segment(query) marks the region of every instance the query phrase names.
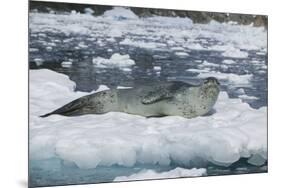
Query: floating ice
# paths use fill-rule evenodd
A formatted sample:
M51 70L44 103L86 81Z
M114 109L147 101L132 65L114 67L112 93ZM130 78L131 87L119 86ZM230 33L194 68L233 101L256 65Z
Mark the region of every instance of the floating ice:
M185 52L175 52L175 55L180 56L185 56L183 57L188 56L189 56L189 54Z
M29 48L29 52L38 52L39 50L40 49L34 48Z
M126 54L127 55L122 55L118 53L114 53L110 58L110 59L103 58L101 57L93 58L92 62L93 62L94 65L100 68L104 68L117 67L122 68L129 67L135 64L134 60L130 59L130 56Z
M52 47L51 46L47 46L46 49L46 50L51 51L52 49Z
M187 48L194 50L208 50L201 45L202 44L197 43L189 43L187 46Z
M42 69L30 71L30 159L35 160L46 159L55 157L67 161L75 163L80 168L94 168L98 166L105 166L118 165L130 167L136 164L163 165L168 165L172 163L180 165L191 165L193 160L209 161L223 166L232 164L242 157L249 158L256 153L266 161L267 145L267 108L254 109L239 99L230 99L226 92L221 92L217 102L214 107L214 113L210 115L189 119L177 116L171 116L160 118L147 118L140 116L117 112L112 112L100 115L88 115L73 117L68 117L57 115L53 115L46 118L40 118L39 116L55 109L79 97L89 94L82 92L74 92L75 84L65 75ZM258 159L259 165L262 160ZM258 163L249 161L254 164Z
M92 15L94 13L94 9L93 11L92 9L88 7L89 8L85 8L84 10L85 14Z
M181 168L177 167L179 168L176 168L167 172L157 172L153 170L142 170L139 172L135 174L133 174L129 176L123 176L117 177L113 180L116 181L125 181L140 180L157 179L170 178L189 177L193 177L206 175L206 169L202 168L197 169L195 168L191 169L187 169Z
M182 47L176 46L174 47L172 47L171 50L176 51L182 51L186 50Z
M227 65L231 64L233 64L237 63L233 60L227 59L225 61L224 59L222 63L225 64L229 64Z
M121 7L114 7L112 10L108 10L104 12L103 16L106 17L108 17L116 19L138 19L138 16L133 13L130 9Z
M239 94L245 94L245 90L242 88L240 88L235 91Z
M237 96L242 99L254 100L259 99L257 97L253 96L249 96L245 94Z
M251 165L262 166L265 162L265 161L264 157L259 154L254 154L249 160L248 158L248 163L253 164Z
M160 48L166 47L166 44L162 43L154 42L136 41L126 38L127 39L125 39L119 43L122 45L126 45L138 47L143 48L154 49L156 50Z
M159 66L155 66L152 68L156 71L161 71L161 67Z
M64 61L61 63L62 67L71 67L72 66L72 62L70 61Z
M199 65L199 67L207 67L205 66L210 67L219 67L220 65L206 61L205 59L202 64Z
M40 58L35 58L34 61L37 66L41 66L43 64L44 60Z
M230 48L232 49L229 49L223 53L222 52L222 56L228 57L239 58L246 58L248 57L248 53L244 51L242 51L238 49L234 48Z

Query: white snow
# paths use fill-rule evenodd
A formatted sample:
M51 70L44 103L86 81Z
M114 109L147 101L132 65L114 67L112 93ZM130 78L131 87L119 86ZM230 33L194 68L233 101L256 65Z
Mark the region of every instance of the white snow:
M84 92L74 92L75 85L67 76L48 70L43 69L39 70L30 70L30 130L30 160L37 160L57 157L63 160L75 163L80 168L94 168L98 166L105 166L118 165L130 167L137 163L153 165L169 165L172 161L178 164L188 165L197 160L208 161L221 165L228 165L237 161L241 157L249 157L259 154L259 158L253 159L252 163L261 165L261 158L266 161L267 145L267 108L254 109L239 99L230 99L226 92L221 92L214 108L215 114L189 119L177 116L171 116L159 118L147 118L140 116L117 112L112 112L100 115L88 115L73 117L68 117L57 115L53 115L46 118L40 118L39 116L49 112L75 99L88 94ZM98 91L109 88L102 86Z
M166 172L157 172L153 170L147 170L145 169L135 174L133 174L129 176L123 176L117 177L113 180L116 181L125 181L140 180L157 179L170 178L189 177L193 177L206 175L206 169L202 168L196 169L197 168L190 169L186 169L177 167L177 168L174 169Z
M93 60L92 61L95 66L101 68L108 68L113 67L124 68L129 67L135 64L134 60L130 59L130 56L126 54L124 55L122 55L118 53L114 53L110 58L111 59L108 59L100 57L93 58ZM124 69L127 70L129 69Z

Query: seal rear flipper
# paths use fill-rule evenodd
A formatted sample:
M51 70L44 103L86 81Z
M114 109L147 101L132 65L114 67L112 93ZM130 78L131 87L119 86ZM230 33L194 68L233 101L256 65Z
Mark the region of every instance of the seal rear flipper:
M79 98L63 106L62 107L55 110L51 112L40 116L41 117L47 117L53 114L57 114L67 116L73 116L74 114L73 112L86 106L87 106L88 100L88 96L84 96L84 97Z

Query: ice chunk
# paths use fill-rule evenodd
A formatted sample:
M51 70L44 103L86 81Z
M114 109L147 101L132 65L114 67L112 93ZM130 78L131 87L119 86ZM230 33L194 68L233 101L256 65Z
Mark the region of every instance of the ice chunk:
M110 59L103 58L101 57L93 58L93 60L92 61L94 65L100 68L106 68L115 67L124 68L129 67L135 64L134 60L130 59L130 56L126 54L124 55L122 55L118 53L114 53L110 58ZM124 69L127 70L129 69Z
M205 60L204 60L202 64L199 65L199 67L219 67L219 65L214 63L209 62Z
M227 65L231 64L233 64L237 63L233 60L227 59L225 61L224 59L222 63L225 64L229 64Z
M62 67L71 67L72 66L72 62L70 61L64 61L61 63Z
M35 58L34 61L37 66L41 66L43 64L44 60L40 58Z
M202 44L196 43L189 43L188 45L187 43L187 48L191 49L192 50L208 50L201 45Z
M236 58L246 58L248 57L248 53L244 51L239 50L241 49L232 48L230 49L229 49L223 53L222 52L222 56Z
M34 48L29 48L29 52L38 52L39 50L40 49Z
M184 51L185 49L184 48L179 46L174 46L176 47L172 47L171 50L176 51Z
M256 166L260 166L264 164L266 161L262 156L258 154L254 154L250 159L249 158L247 162L251 164Z
M154 42L148 42L140 40L141 41L137 41L126 38L127 39L125 39L119 43L122 45L126 45L138 47L143 48L154 49L158 50L157 49L166 47L166 44L162 43Z
M129 8L119 7L115 7L111 10L108 10L104 12L103 16L106 17L108 17L116 19L138 19L138 16L132 12Z
M197 169L195 168L191 169L187 169L181 168L177 167L179 168L176 168L167 172L157 172L153 170L142 170L139 172L135 174L133 174L129 176L123 176L117 177L113 180L116 181L125 181L140 180L157 179L172 178L187 177L191 177L202 176L206 174L206 169L202 168Z
M257 97L253 96L249 96L245 94L241 95L239 95L239 98L243 99L254 100L259 99Z
M155 66L152 68L156 71L161 71L161 66Z
M189 56L189 54L185 52L175 52L175 55L180 56Z
M88 7L84 9L85 14L92 15L94 12L95 11L90 8Z

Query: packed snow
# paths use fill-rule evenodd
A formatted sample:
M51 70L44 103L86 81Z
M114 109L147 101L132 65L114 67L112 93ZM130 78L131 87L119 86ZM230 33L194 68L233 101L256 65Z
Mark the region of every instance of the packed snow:
M140 180L157 179L170 178L189 177L193 177L206 175L206 169L202 168L198 169L195 168L191 169L186 169L177 167L177 168L174 169L166 172L160 172L160 173L153 170L147 170L145 169L135 174L133 174L129 176L123 176L117 177L113 180L116 181L125 181Z
M49 112L75 99L88 94L84 92L74 92L75 84L67 76L45 69L40 70L30 70L30 160L38 160L56 157L68 162L71 162L83 169L95 168L99 166L106 166L119 165L129 167L139 164L164 165L174 163L187 166L198 160L225 166L229 165L237 161L242 157L250 158L254 155L254 164L267 160L267 108L253 109L247 104L238 99L230 99L226 92L221 92L212 114L191 119L187 119L177 116L171 116L159 118L147 118L140 116L117 112L112 112L100 115L89 115L70 117L55 115L45 118L38 117ZM98 91L105 90L107 86L102 86Z

